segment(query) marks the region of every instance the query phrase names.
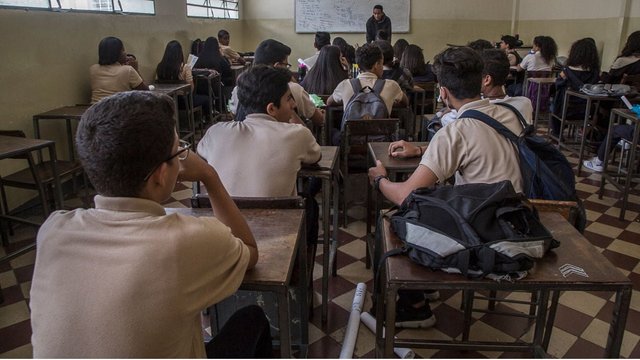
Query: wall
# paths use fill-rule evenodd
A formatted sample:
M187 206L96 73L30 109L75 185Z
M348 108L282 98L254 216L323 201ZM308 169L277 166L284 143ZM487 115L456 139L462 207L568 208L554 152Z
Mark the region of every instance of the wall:
M124 41L127 51L137 55L143 77L147 82L152 79L155 66L160 59L166 42L175 38L182 43L186 53L192 39L214 36L221 27L232 33L231 46L242 51L253 51L259 42L267 38L276 38L293 48L290 62L314 54L312 34L295 34L294 29L294 0L242 0L240 21L216 21L186 18L185 3L179 0L166 1L158 0L156 4L156 16L76 13L0 9L0 53L4 55L0 75L3 85L0 89L1 129L21 129L31 136L33 132L31 115L61 106L89 102L88 67L97 61L97 44L103 37L111 35L119 37ZM516 32L528 44L535 35L544 33L555 38L561 53L566 55L572 42L586 36L595 37L601 52L603 69L607 69L619 51L628 34L640 28L640 0L413 0L411 6L411 28L409 33L393 35L394 41L402 37L423 47L426 59L430 59L449 44L464 44L479 37L498 42L501 35ZM60 158L67 157L62 124L53 122L43 126L43 136L56 140ZM364 43L364 33L334 34L353 44ZM1 161L0 175L16 170L18 165L8 161ZM33 194L12 193L9 200L12 205L22 202Z
M156 16L134 15L117 15L0 9L0 54L4 55L0 73L2 84L0 91L0 107L2 114L0 121L0 129L21 129L29 136L33 135L32 115L61 106L88 102L90 98L88 71L90 65L98 61L97 46L100 40L107 36L115 36L122 39L128 52L136 54L140 64L140 72L147 83L153 79L155 67L162 57L166 43L173 39L180 41L187 54L192 39L215 36L220 28L227 28L232 34L232 43L242 41L243 27L241 21L217 21L187 18L185 3L178 1L156 1ZM57 140L58 158L67 158L63 122L50 121L42 127L42 137ZM11 208L23 202L35 193L12 190L8 196ZM0 174L5 174L18 170L23 162L2 160Z

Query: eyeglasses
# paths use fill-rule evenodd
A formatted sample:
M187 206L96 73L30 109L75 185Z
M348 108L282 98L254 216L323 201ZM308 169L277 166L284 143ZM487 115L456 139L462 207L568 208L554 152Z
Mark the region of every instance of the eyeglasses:
M288 69L291 68L292 65L288 63L284 62L278 62L277 65L285 67Z
M152 168L150 172L145 176L144 180L145 182L149 179L152 174L160 165L173 159L177 157L181 161L186 160L188 157L191 144L183 140L179 141L178 151Z

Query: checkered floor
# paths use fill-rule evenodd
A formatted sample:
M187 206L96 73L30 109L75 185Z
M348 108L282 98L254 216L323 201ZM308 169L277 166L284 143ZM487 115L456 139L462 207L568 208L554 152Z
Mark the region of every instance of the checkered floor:
M618 193L609 184L602 200L596 194L600 181L600 175L583 170L582 177L577 177L579 194L587 210L588 224L584 235L634 283L634 289L621 354L625 358L640 358L640 298L637 294L640 289L640 185L636 186L629 203L625 221L618 220L619 208ZM356 285L364 281L370 290L373 284L371 271L366 269L364 261L365 254L363 208L356 206L349 211L352 220L346 228L339 229L338 276L330 278L328 323L323 324L320 319L319 304L321 284L321 248L314 268L315 310L309 326L310 342L308 358L336 358L339 354ZM611 293L584 292L579 293L562 294L549 350L552 357L582 358L602 357L613 305ZM0 305L0 357L21 358L32 357L30 318L28 303L35 253L31 252L6 264L0 265L0 284L6 301ZM509 340L530 339L532 327L524 320L515 320L488 314L474 314L474 322L471 329L471 338L475 340ZM433 329L412 331L433 339L459 338L462 332L462 315L459 310L461 293L442 292L440 300L430 304L439 322ZM523 354L494 352L459 352L415 349L417 357L523 357ZM363 358L374 358L374 336L366 327L360 326L354 357ZM191 189L179 183L167 207L188 207ZM33 230L17 231L9 249L0 249L0 255L30 241L34 235ZM577 157L567 154L571 162L577 165ZM371 301L368 296L365 307L369 309ZM523 307L514 306L515 310L526 311ZM514 298L522 294L510 294Z

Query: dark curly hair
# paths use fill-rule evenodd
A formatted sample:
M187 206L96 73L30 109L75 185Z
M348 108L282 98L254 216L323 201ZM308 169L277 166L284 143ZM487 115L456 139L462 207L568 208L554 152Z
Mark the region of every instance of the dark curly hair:
M374 66L377 62L383 59L383 55L381 50L377 45L373 43L363 45L356 50L356 61L359 67L363 71L370 71Z
M635 54L640 54L640 31L636 31L631 34L628 37L624 47L621 53L620 57L626 57L631 56Z
M573 43L569 51L569 55L566 62L566 66L581 67L587 70L596 70L599 74L600 68L600 61L598 55L597 48L594 39L590 38L583 38Z
M484 64L482 75L490 75L492 79L492 84L495 86L501 86L505 84L509 73L509 61L506 53L499 49L487 49L482 52L482 57Z
M536 36L533 41L533 44L540 48L540 53L546 64L551 65L554 63L557 55L557 45L555 41L552 37L546 36Z

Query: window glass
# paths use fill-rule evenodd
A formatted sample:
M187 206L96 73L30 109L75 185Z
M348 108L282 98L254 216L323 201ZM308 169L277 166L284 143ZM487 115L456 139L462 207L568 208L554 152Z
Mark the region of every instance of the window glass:
M231 19L239 19L239 7L238 0L187 0L187 16L192 17L214 18Z
M88 11L109 12L109 13L122 11L128 13L155 14L155 0L0 0L0 6L7 6L27 8L42 8L54 10L73 10Z

